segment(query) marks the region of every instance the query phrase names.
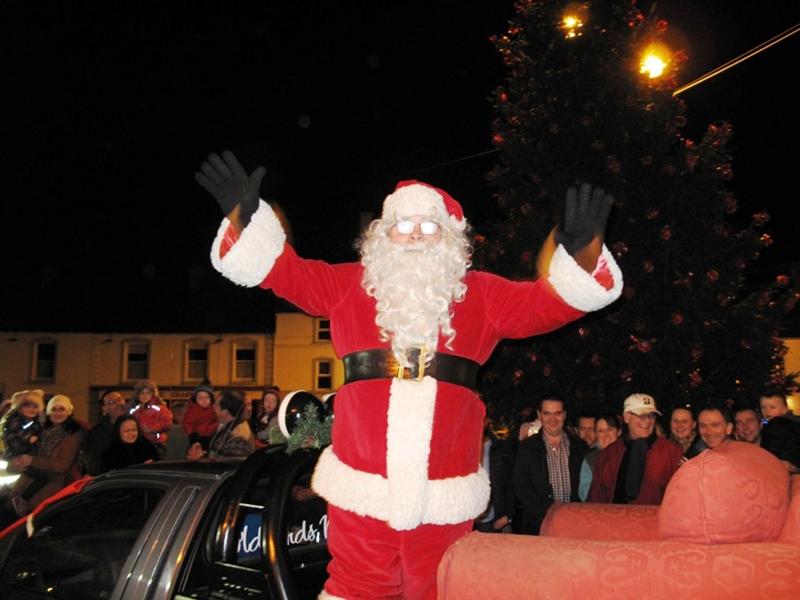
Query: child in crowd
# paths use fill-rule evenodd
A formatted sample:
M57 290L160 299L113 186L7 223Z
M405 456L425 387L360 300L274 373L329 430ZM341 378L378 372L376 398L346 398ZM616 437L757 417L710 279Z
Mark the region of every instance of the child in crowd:
M218 420L213 407L215 399L214 391L212 387L205 385L200 385L194 392L187 406L183 422L183 428L189 438L189 444L199 443L206 452L209 447L209 443L218 426Z
M39 418L43 410L43 389L18 391L12 398L11 409L3 416L1 429L3 445L5 449L3 458L10 462L13 458L24 455L36 455L43 426ZM47 474L36 468L29 466L22 471L31 478L32 482L25 490L23 494L12 499L13 508L19 516L27 514L27 501L48 482Z

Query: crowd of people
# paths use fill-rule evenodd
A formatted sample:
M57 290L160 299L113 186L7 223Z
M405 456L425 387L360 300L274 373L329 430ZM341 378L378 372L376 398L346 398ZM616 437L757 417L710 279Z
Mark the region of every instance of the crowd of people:
M489 508L475 521L475 530L537 534L547 510L553 502L660 503L670 478L684 462L732 440L756 444L776 455L791 474L800 473L800 418L793 415L782 392L767 391L760 399L760 408L742 407L731 412L726 405L709 405L696 412L690 405L673 408L662 428L655 398L647 394L634 394L625 399L621 414L584 412L569 422L564 397L547 393L537 402L535 420L524 420L513 435L497 435L487 420L482 461L492 483ZM101 420L92 427L74 417L74 406L68 397L59 393L46 400L43 390L23 390L5 403L0 427L3 456L10 472L20 474L8 497L6 508L21 516L35 508L41 501L84 474L97 475L107 471L154 461L246 456L269 443L272 430L276 430L280 391L272 386L264 390L260 402L248 403L244 394L235 390L216 392L209 384L197 387L189 400L164 404L152 379L137 382L129 399L112 389L100 396Z
M483 466L488 470L492 486L490 508L476 521L475 528L484 531L538 534L547 509L555 502L590 502L636 504L660 504L669 481L683 463L734 440L759 445L779 458L791 475L800 472L800 418L793 415L782 392L766 390L760 398L760 408L744 407L731 411L726 404L710 404L696 410L689 406L675 407L669 415L662 415L653 396L642 393L633 394L624 400L621 413L581 414L570 423L567 419L566 400L557 394L547 394L540 399L536 408L536 420L524 420L515 435L497 436L488 422L484 440ZM661 426L658 417L668 417Z
M277 412L281 392L275 387L266 388L259 402L249 402L243 392L231 389L216 392L209 384L198 386L188 401L174 401L168 405L161 399L156 381L143 380L136 383L128 399L118 390L108 390L100 395L100 420L94 427L74 417L74 404L66 395L58 394L47 397L42 389L24 390L16 393L2 405L0 423L0 454L6 462L8 472L19 475L3 502L2 510L10 516L23 516L33 510L41 501L84 475L96 475L137 464L164 461L247 456L257 448L269 444L270 432L277 427Z

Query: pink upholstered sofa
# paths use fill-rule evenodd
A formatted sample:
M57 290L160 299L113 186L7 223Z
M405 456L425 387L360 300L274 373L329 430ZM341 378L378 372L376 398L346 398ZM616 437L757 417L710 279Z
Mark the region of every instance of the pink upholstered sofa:
M473 533L453 545L444 556L438 571L439 598L456 600L519 599L615 599L636 598L659 599L800 599L800 474L790 480L779 460L755 445L731 442L714 451L706 452L682 466L669 483L662 506L632 506L601 504L557 504L548 511L540 537Z

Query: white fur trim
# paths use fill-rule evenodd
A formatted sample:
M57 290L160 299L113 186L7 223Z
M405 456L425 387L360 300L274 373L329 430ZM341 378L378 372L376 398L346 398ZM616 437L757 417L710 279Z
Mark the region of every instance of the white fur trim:
M602 248L601 259L604 260L613 278L613 287L607 290L577 264L573 257L559 244L551 260L548 280L559 295L566 303L575 308L584 312L589 312L601 309L614 301L620 296L623 285L623 280L621 271L605 244Z
M220 258L221 245L230 222L227 218L223 219L212 245L211 254L211 261L214 268L236 284L247 287L257 287L270 272L276 260L282 252L285 240L285 234L279 221L272 209L261 199L258 208L236 242L224 256Z
M440 219L447 219L449 215L446 209L442 196L430 187L418 184L412 184L401 188L386 197L384 201L381 219L385 221L393 221L399 218L420 215L435 215Z
M389 521L390 484L388 480L380 475L357 470L341 461L334 453L332 448L328 447L322 452L312 479L312 488L334 506L364 516L368 516L384 521ZM427 481L425 487L426 502L418 522L408 525L407 530L421 524L457 524L477 517L486 507L489 501L490 489L488 474L482 467L470 475ZM401 489L401 494L408 493Z
M389 485L389 526L398 530L411 529L421 522L421 516L427 501L428 462L437 388L437 381L428 375L420 381L409 379L393 379L391 384L387 423L387 447L386 468Z
M345 598L337 596L330 594L323 589L318 596L318 600L346 600Z

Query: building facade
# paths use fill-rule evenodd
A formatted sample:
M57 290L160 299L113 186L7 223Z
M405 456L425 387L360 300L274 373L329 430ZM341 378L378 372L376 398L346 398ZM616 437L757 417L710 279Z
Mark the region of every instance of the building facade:
M276 314L276 333L256 332L218 335L166 333L109 334L62 332L0 332L0 397L7 398L18 390L40 388L47 394L64 393L73 400L78 418L91 422L99 419L99 398L104 390L119 389L127 398L137 380L148 378L157 381L162 398L168 402L188 399L199 384L208 381L217 389L236 388L245 391L250 399L260 398L265 386L279 386L282 395L294 390L306 390L320 397L336 391L344 382L343 364L336 356L330 341L330 324L328 320L289 312ZM800 338L786 338L785 371L800 372ZM788 398L793 413L800 414L800 396Z
M108 389L120 390L127 397L138 379L154 379L158 384L162 398L168 402L188 398L199 384L209 380L217 388L234 387L247 391L249 395L260 395L260 391L273 381L273 365L274 335L259 332L215 335L204 334L124 333L109 334L61 332L0 332L0 392L5 398L22 389L42 388L46 394L62 393L72 398L77 418L93 422L99 417L99 394Z

